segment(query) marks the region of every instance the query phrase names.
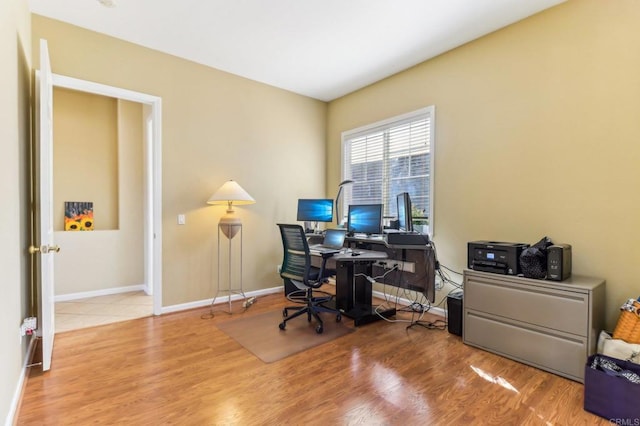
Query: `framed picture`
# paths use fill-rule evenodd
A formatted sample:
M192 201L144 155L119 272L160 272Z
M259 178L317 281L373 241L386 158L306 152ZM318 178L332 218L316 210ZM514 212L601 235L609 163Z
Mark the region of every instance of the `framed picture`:
M64 229L67 231L90 231L94 230L93 207L93 202L65 202L65 208Z

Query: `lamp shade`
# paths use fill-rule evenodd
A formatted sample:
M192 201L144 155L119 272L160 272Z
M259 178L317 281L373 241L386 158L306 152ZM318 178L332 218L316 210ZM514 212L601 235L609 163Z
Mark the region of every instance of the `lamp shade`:
M227 204L232 211L232 204L241 205L254 204L255 202L254 198L249 195L238 183L232 180L229 180L222 185L207 201L208 204Z
M254 204L255 200L235 181L229 180L222 185L207 201L208 204L216 205L227 204L228 207L225 215L219 220L219 228L230 240L236 235L242 226L241 219L234 214L233 204L241 205Z

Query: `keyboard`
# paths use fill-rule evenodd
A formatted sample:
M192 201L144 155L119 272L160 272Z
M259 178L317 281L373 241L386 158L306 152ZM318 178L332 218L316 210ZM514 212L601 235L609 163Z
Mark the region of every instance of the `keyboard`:
M355 239L366 240L377 240L384 241L386 237L382 234L373 234L369 235L365 234L356 234L351 237Z
M324 246L321 244L316 244L309 246L309 248L311 253L319 254L336 253L337 253L341 250L331 247Z

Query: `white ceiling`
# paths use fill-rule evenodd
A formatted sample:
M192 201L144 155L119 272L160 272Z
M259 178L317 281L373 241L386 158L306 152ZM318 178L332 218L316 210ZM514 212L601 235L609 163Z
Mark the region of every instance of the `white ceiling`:
M251 79L324 101L329 101L368 85L484 35L560 3L565 0L172 0L113 0L115 7L105 7L97 0L28 0L32 12L118 38Z

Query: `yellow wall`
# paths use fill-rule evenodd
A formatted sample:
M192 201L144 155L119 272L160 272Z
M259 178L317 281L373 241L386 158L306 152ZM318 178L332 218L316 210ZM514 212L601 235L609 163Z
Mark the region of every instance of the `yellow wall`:
M599 0L570 1L421 64L413 68L330 103L328 115L328 188L336 187L340 180L340 132L429 105L436 105L435 198L435 238L441 263L460 271L466 266L466 242L481 239L534 243L547 234L555 242L573 245L573 273L602 277L607 280L607 326L614 327L619 307L626 298L640 296L640 279L636 270L640 255L640 79L640 3L634 0L607 2Z
M26 248L30 242L29 206L30 202L29 173L29 161L31 94L31 25L27 2L22 0L2 0L0 4L0 194L0 263L2 295L0 299L0 383L0 423L11 424L12 414L16 407L20 390L19 386L22 368L25 363L29 338L20 338L18 331L23 318L33 314L30 296L29 275L29 257Z
M76 95L69 97L68 109L64 111L64 106L54 94L54 118L61 115L61 109L71 118L76 117L78 109L88 128L103 127L106 134L116 133L102 139L102 146L91 153L97 158L86 159L71 152L68 156L76 158L65 167L66 159L54 158L54 173L68 179L66 186L56 183L57 193L54 189L54 205L58 205L69 199L94 201L96 229L90 232L66 231L56 232L55 243L65 248L56 255L55 274L55 295L57 296L144 285L144 226L143 203L144 198L143 159L143 116L141 104L77 92L64 91ZM54 127L54 145L65 145L65 138L61 138ZM81 168L91 166L91 172L78 173ZM93 184L82 179L87 176L92 176ZM73 195L69 198L61 197L60 192ZM118 226L104 226L107 220ZM101 114L85 114L98 110ZM91 146L97 145L96 140Z
M75 202L94 202L95 230L118 229L118 118L118 104L116 99L103 96L54 87L54 112L53 116L54 148L53 196L54 230L59 231L64 230L64 203L68 201Z
M33 58L37 69L38 39L48 39L52 68L55 73L162 97L163 128L162 167L163 307L208 299L215 294L217 247L217 222L225 212L225 206L207 206L205 200L227 180L234 179L257 200L256 204L235 209L244 222L244 288L248 291L282 284L275 270L282 257L281 244L276 222L295 222L297 198L325 195L325 144L326 104L321 102L76 27L33 14L32 19ZM177 214L186 213L186 226L177 225Z
M205 199L227 179L236 179L258 202L238 209L245 223L245 288L256 289L280 283L274 269L280 258L276 221L295 221L295 199L333 193L340 179L340 132L432 104L436 106L435 239L442 264L461 270L466 264L466 242L478 239L533 242L548 234L554 241L573 244L574 273L604 277L607 281L608 325L614 326L622 300L640 295L640 285L634 274L634 263L639 257L637 221L640 205L638 198L640 145L635 142L640 129L640 60L638 23L640 4L632 0L605 2L598 0L572 0L340 99L326 104L45 18L33 15L33 40L48 38L54 72L163 97L163 168L164 306L211 297L215 275L215 226L224 209L204 206ZM176 226L176 215L187 213L187 226Z

